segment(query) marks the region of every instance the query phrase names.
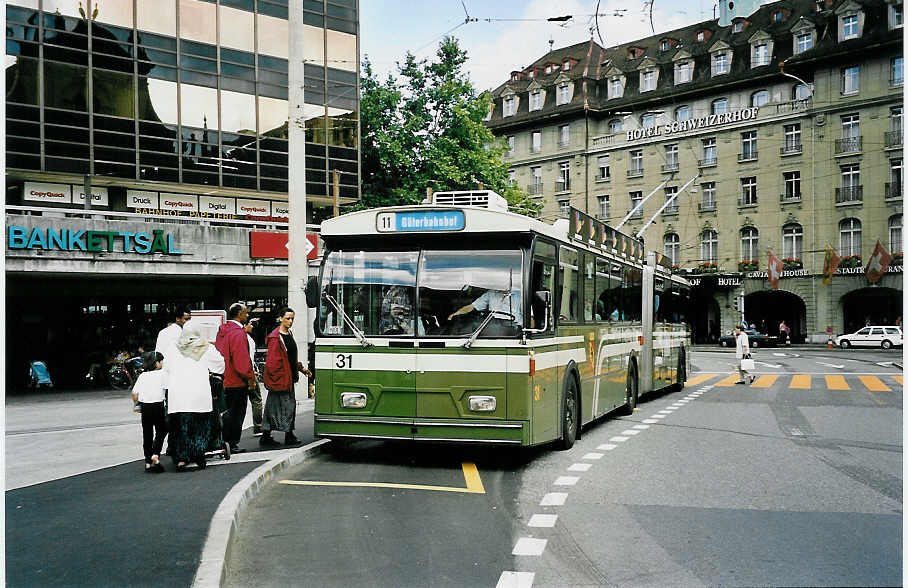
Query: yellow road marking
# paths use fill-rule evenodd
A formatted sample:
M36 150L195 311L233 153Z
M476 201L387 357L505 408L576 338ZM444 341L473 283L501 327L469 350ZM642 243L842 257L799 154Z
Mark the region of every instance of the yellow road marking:
M750 387L759 388L768 388L772 386L778 378L778 375L761 375Z
M687 380L685 386L691 386L699 384L709 380L717 376L719 374L711 373L704 373L692 377Z
M903 385L903 376L899 375L895 376L893 376L894 380L900 384L901 385Z
M825 379L828 390L850 390L850 387L845 380L844 376L840 375L826 375Z
M733 386L739 379L738 374L731 374L715 384L716 387L720 387Z
M789 388L792 389L810 389L811 383L811 376L807 374L798 374L793 376Z
M870 391L877 392L889 392L892 390L882 382L878 377L870 375L862 375L858 377Z
M448 492L473 493L485 493L484 487L474 463L463 462L462 466L466 488L424 485L368 482L343 482L288 480L281 480L279 484L313 486L358 487L408 489Z

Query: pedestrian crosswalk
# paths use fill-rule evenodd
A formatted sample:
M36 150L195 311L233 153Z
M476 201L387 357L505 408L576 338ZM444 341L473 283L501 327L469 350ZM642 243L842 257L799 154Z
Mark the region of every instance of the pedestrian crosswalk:
M754 382L750 386L754 388L770 388L777 384L791 390L814 390L847 391L892 392L901 390L903 379L903 375L877 374L766 374L757 376ZM736 371L730 374L712 373L695 373L686 381L686 388L702 384L709 384L716 388L729 387L735 386L739 376Z

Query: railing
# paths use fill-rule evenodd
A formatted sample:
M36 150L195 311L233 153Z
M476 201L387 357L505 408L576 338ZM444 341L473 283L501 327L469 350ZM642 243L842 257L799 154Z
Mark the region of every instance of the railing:
M861 185L837 188L836 189L836 203L857 202L861 202L863 199L863 186Z
M751 60L751 68L764 66L770 64L770 61L768 57L763 58L755 58Z
M662 216L675 215L679 214L679 206L674 203L662 209Z
M885 199L902 199L902 186L901 182L885 182Z
M542 194L543 189L542 188L542 182L535 182L527 185L527 191L528 195L537 195Z
M592 147L601 147L610 145L614 144L617 134L610 134L601 136L593 137L592 142Z
M627 170L627 178L641 177L644 175L644 171L642 167L638 168L632 168Z
M780 202L785 203L795 202L799 202L803 199L799 191L798 193L794 194L790 194L784 193L780 194Z
M782 114L794 112L808 109L809 105L809 98L793 100L776 104L776 114Z
M558 145L559 148L566 148L570 146L570 141L568 140L559 140Z
M609 181L612 179L611 178L610 174L600 174L602 173L596 175L595 181L598 182L602 182Z
M800 142L795 144L786 144L780 147L780 155L785 156L785 155L802 154L803 146Z
M717 205L715 201L708 201L706 202L702 202L698 203L698 212L705 212L714 211L717 209Z
M563 178L561 179L557 179L554 183L554 188L556 192L560 192L569 191L571 188L570 178Z
M629 217L632 218L642 218L643 215L642 208L637 210ZM630 213L630 210L627 212Z
M749 207L757 205L757 197L754 193L754 195L738 195L738 207Z
M712 167L717 165L717 158L707 158L698 160L698 168Z
M661 168L663 173L676 172L679 168L678 162L669 162L662 165Z
M903 145L903 133L901 129L896 130L885 133L885 147L889 148Z
M862 145L862 136L855 137L851 137L838 139L835 140L835 153L837 154L855 152L861 151Z
M738 161L741 162L747 161L756 160L759 152L755 149L749 150L738 154Z

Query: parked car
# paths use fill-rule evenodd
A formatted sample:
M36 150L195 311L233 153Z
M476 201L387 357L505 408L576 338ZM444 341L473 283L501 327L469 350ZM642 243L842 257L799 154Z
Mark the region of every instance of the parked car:
M888 349L894 346L902 346L902 331L900 327L896 326L867 326L854 333L839 335L834 340L835 344L844 349L854 346L881 347L884 349Z
M750 348L769 347L775 347L777 342L776 337L765 334L752 329L745 329L744 331L748 337ZM720 337L719 344L722 347L735 347L735 337L733 333L729 333Z

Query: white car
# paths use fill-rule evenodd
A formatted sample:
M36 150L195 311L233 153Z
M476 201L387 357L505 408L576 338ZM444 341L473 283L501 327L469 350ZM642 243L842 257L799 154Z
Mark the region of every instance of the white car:
M836 336L834 343L843 349L860 346L880 347L884 349L902 345L902 331L900 327L894 326L867 326L854 333Z

